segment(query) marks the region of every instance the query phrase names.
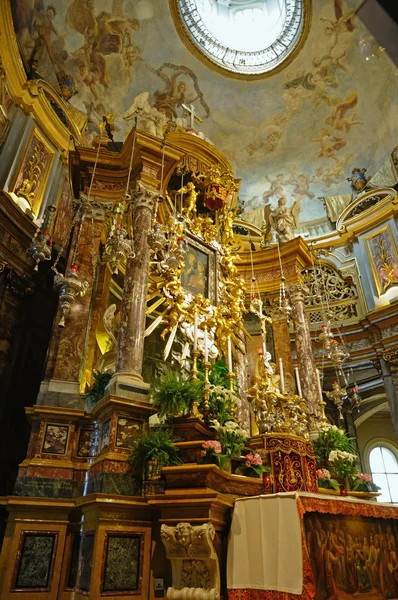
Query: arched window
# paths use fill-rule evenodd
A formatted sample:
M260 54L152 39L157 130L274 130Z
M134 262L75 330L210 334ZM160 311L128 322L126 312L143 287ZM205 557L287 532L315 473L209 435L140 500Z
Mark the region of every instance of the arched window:
M371 450L369 456L369 463L374 483L380 487L382 494L379 498L379 501L384 502L398 502L398 462L396 457L392 450L382 445L377 445Z

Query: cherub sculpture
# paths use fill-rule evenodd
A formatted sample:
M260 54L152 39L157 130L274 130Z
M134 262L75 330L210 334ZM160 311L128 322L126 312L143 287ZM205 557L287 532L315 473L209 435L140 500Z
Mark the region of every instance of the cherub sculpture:
M192 220L196 215L196 208L198 192L195 190L195 186L193 182L188 182L185 186L177 190L176 194L183 194L187 196L184 200L184 205L182 209L182 213L188 220Z
M295 238L295 232L299 226L299 214L302 200L296 200L290 208L286 207L286 197L281 197L278 201L278 206L273 209L268 205L264 207L265 230L264 235L266 239L271 229L275 230L278 236L280 242L285 242Z

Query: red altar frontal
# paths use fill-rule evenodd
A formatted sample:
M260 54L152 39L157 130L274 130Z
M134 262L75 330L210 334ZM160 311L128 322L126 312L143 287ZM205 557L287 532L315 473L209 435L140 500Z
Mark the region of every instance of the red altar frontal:
M286 493L239 500L235 503L228 553L227 573L228 600L291 600L299 598L320 600L389 599L398 598L398 506L348 498L332 498L325 495L305 493L290 494ZM289 528L288 536L283 530ZM260 529L262 534L260 540L258 533Z

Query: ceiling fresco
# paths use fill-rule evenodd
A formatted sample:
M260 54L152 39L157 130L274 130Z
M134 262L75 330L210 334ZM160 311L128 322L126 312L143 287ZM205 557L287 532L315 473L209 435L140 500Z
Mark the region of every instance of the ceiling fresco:
M123 119L138 93L149 92L149 102L173 118L183 118L182 103L193 104L202 121L198 127L229 159L237 177L242 178L241 195L247 211L275 202L282 195L286 195L290 206L296 199L301 201L301 220L319 219L326 214L320 197L349 193L351 188L346 180L354 166L366 167L371 175L379 168L395 146L398 117L398 72L385 53L379 51L355 13L359 0L313 0L313 13L311 29L303 49L288 67L276 75L260 81L241 81L227 78L212 71L191 54L182 42L172 20L168 0L51 0L12 0L13 14L22 56L31 77L42 77L59 89L60 83L78 91L69 101L88 115L93 124L98 123L105 112L114 112L116 126L115 139L122 140L132 123Z

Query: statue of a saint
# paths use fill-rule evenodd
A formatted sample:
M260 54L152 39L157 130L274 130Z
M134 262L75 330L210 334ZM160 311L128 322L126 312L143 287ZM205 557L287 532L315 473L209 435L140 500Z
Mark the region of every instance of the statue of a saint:
M264 210L265 230L264 235L266 239L271 229L275 230L281 242L289 241L295 237L295 232L299 226L299 214L302 200L296 200L290 208L286 207L286 197L281 197L278 201L278 206L273 209L270 205L265 205Z

